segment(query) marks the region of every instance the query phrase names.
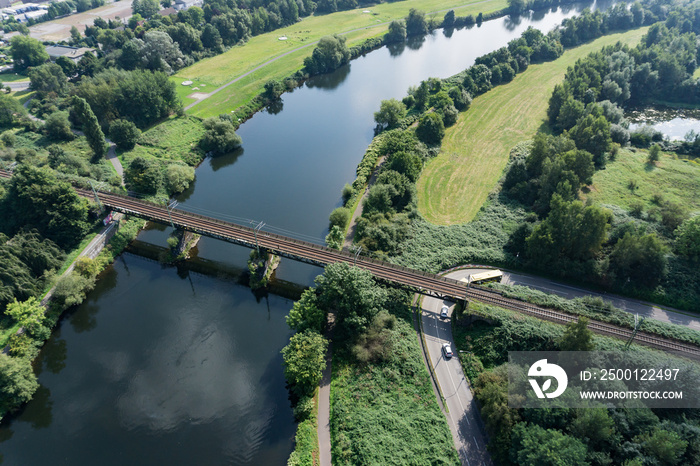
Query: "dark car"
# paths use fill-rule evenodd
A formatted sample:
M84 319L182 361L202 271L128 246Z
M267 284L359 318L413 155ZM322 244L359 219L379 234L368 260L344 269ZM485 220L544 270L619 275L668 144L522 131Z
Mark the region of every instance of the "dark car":
M444 343L442 346L442 350L445 358L449 359L450 358L453 356L453 351L452 353L451 345L448 343Z

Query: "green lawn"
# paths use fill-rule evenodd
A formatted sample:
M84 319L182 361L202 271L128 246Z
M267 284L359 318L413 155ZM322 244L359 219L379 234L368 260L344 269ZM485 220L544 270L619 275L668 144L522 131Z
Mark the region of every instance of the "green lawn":
M208 92L266 63L276 57L289 53L280 59L225 89L212 98L192 108L190 114L203 117L226 113L249 101L262 90L264 83L270 79L281 79L301 68L304 57L311 54L313 44L325 35L353 31L346 35L350 46L355 45L369 38L384 34L390 21L407 15L410 8L416 8L426 11L436 11L435 16L441 18L446 10L453 9L461 16L482 12L487 13L505 8L508 3L504 0L469 1L461 0L405 0L399 2L383 4L325 15L308 17L296 24L251 38L246 44L232 48L221 55L203 60L178 72L172 79L181 87L182 81L188 80L206 84L204 92ZM193 99L185 99L185 105L192 103ZM280 41L280 36L285 36L288 40ZM368 8L372 13L363 13ZM177 91L185 93L185 89Z
M624 33L612 34L567 51L557 60L542 64L532 65L509 84L500 86L475 99L467 112L461 113L457 123L446 131L440 155L427 164L417 184L419 210L426 219L438 225L448 225L464 223L473 219L500 178L507 163L510 150L520 141L531 138L542 124L545 118L549 97L555 85L563 80L566 70L579 59L607 45L621 41L628 44L636 44L648 28L641 28Z
M4 73L0 73L0 83L19 82L25 81L29 81L29 77L25 76L26 75L19 74L12 72L6 72Z
M647 159L647 151L641 150L634 152L627 150L622 150L616 160L608 163L605 170L597 171L593 178L593 184L589 187L590 191L583 196L597 203L616 205L627 209L634 204L641 203L645 210L655 206L651 199L655 195L661 195L664 200L685 205L690 211L700 211L700 199L697 195L700 191L700 164L696 161L674 158L670 155L662 153L659 162L652 166L646 163ZM631 180L636 186L635 190L630 188Z

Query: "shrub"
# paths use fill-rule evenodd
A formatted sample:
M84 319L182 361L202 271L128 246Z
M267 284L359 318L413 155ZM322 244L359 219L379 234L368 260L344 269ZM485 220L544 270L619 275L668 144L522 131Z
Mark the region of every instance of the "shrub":
M199 143L201 148L206 152L211 152L215 154L225 154L233 151L241 146L242 142L241 137L236 134L233 123L229 120L214 117L204 120L204 125L206 131Z
M421 118L416 129L416 134L420 141L428 145L439 145L444 135L444 125L442 120L438 114L434 113L429 113Z
M112 140L120 150L130 150L134 148L138 139L140 136L141 132L135 124L127 120L119 119L112 122L109 129L109 133Z
M342 229L346 227L351 215L351 213L349 209L345 207L338 207L331 212L329 219L331 228L336 225Z
M63 111L58 111L49 115L46 119L44 128L50 140L69 140L73 139L73 135L68 117L68 113Z
M165 171L165 186L170 195L182 192L188 188L195 178L195 169L189 166L177 164L169 164Z

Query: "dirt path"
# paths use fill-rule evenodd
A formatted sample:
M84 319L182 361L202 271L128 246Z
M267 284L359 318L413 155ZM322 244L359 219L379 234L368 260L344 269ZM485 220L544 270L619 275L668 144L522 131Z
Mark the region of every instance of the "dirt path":
M333 313L329 313L327 324L325 331L325 336L329 342L326 357L326 367L323 373L319 388L318 405L317 431L319 447L319 462L320 466L332 466L330 426L330 392L332 369L332 337L335 318Z
M374 183L380 168L382 167L386 160L386 157L381 157L378 161L368 182L365 190L350 220L347 234L343 246L344 249L350 249L352 246L357 227L357 221L362 214L364 200L368 194L370 188Z

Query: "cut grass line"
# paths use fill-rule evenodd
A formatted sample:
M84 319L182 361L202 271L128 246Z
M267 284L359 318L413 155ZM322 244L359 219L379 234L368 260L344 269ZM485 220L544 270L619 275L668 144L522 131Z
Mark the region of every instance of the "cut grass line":
M641 28L627 32L608 35L568 51L555 61L531 66L510 83L497 87L483 95L475 98L469 110L459 115L458 122L447 130L443 140L441 153L427 164L417 183L419 212L430 222L440 225L463 224L473 219L500 178L507 163L510 150L519 142L532 137L544 121L549 98L555 85L563 80L567 68L590 53L619 41L631 45L637 44L648 28Z

